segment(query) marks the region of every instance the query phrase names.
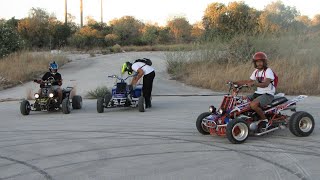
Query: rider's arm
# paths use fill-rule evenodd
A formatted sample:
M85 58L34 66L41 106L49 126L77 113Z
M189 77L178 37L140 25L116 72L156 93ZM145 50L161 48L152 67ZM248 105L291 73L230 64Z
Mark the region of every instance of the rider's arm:
M266 79L265 81L261 83L257 82L256 81L253 85L257 87L264 88L268 87L271 82L271 79L267 78Z
M43 81L47 80L50 76L50 73L48 72L46 73L45 73L41 79Z
M137 74L138 72L137 76L135 76L132 80L132 85L136 85L139 80L144 74L143 70L141 68L137 70Z
M57 81L59 86L62 86L62 77L59 73L59 75L56 80Z
M249 85L255 82L254 80L242 80L244 81L240 81L234 82L234 83L240 86L245 85L247 85L245 84Z

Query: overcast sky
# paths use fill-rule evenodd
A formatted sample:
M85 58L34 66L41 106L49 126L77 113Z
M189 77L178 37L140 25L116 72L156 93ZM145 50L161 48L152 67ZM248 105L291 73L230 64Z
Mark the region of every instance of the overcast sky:
M134 16L144 22L157 22L161 25L164 25L168 18L176 15L180 15L184 16L192 23L200 21L208 4L215 2L227 3L235 0L103 0L104 4L104 21L108 22L112 19L128 15ZM17 18L27 17L28 11L33 7L39 7L44 9L51 13L53 13L57 16L59 20L64 20L64 0L0 0L0 18L8 19L14 16ZM312 18L316 14L320 14L320 0L283 0L284 4L296 7L303 15L307 15ZM91 16L100 22L100 0L83 0L84 6L84 17ZM79 9L80 5L79 0L68 0L68 12L75 16L78 24L80 20L80 13ZM247 4L260 10L273 0L244 0Z

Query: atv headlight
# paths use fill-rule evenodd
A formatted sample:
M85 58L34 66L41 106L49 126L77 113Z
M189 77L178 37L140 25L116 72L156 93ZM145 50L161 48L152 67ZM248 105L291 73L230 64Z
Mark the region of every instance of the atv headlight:
M49 95L50 98L53 98L54 96L53 92L52 94L51 92Z
M214 106L210 106L209 108L209 112L212 113L216 112L216 108Z
M38 93L35 93L34 96L37 100L40 96Z
M223 110L221 109L219 109L218 113L221 114L223 114Z

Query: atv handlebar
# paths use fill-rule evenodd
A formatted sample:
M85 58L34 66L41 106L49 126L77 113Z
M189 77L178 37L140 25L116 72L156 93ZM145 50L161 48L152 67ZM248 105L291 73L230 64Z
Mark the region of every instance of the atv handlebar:
M230 81L230 82L227 83L227 84L229 87L229 91L231 91L231 89L235 89L239 91L241 89L245 87L249 87L247 84L239 86L239 85L235 83Z
M121 81L126 81L128 78L133 77L136 75L132 75L125 77L127 78L122 78L116 75L111 75L107 77L111 78L115 78Z

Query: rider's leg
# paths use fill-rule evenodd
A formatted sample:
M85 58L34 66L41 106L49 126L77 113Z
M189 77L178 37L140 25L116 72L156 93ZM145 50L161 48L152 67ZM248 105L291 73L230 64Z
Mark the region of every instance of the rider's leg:
M63 95L62 90L59 86L56 90L58 95L60 105L62 103L62 99Z
M147 108L151 108L152 104L151 106L151 95L153 86L153 82L155 75L154 71L153 73L152 71L151 73L144 76L143 79L143 95L145 99L146 107Z
M263 111L260 107L260 103L258 98L257 98L251 102L250 105L251 109L252 109L258 114L261 119L262 120L263 120L267 119Z

